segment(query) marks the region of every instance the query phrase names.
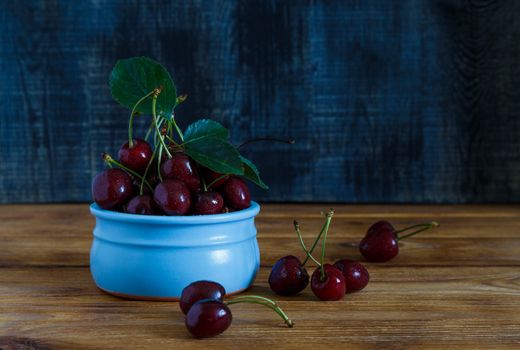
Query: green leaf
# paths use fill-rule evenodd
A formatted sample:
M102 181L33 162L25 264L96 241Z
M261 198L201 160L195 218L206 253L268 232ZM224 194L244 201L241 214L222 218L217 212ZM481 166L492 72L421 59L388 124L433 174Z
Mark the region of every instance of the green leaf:
M213 137L218 138L224 140L228 140L229 133L227 129L219 123L215 121L207 119L203 119L197 121L190 125L189 125L184 134L184 139L186 143L192 142L202 138Z
M113 98L120 104L125 107L132 109L141 98L157 88L161 88L161 92L158 96L157 101L157 112L169 118L172 113L177 101L176 88L170 75L164 67L157 62L147 57L135 57L118 61L110 74L109 84ZM148 98L137 107L136 111L146 114L152 114L152 99Z
M229 174L244 175L244 170L243 165L238 152L236 148L220 137L212 136L193 138L183 144L185 153L202 165L216 172L224 174Z
M263 189L267 190L269 188L261 179L259 175L259 172L257 168L251 161L246 158L242 156L240 156L240 158L243 164L244 168L244 172L243 176L256 184Z

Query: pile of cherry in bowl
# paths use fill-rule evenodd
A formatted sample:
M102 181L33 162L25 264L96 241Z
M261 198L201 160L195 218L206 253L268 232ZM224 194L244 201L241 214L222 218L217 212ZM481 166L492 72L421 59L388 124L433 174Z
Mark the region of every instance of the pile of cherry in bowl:
M128 141L122 145L118 154L118 160L113 159L109 154L103 154L103 159L110 168L102 171L95 176L92 183L92 192L94 200L101 208L109 210L120 211L133 214L154 215L201 215L216 214L245 209L250 206L251 198L247 184L238 176L220 174L201 166L183 152L172 148L171 157L162 157L160 165L153 157L153 151L151 145L145 140L137 138L132 140L132 145Z

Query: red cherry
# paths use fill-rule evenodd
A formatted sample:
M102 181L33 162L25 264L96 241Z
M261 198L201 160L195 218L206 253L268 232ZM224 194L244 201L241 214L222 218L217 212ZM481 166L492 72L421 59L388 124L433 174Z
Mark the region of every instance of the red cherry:
M207 185L209 186L211 183L211 188L215 189L221 187L229 178L229 176L222 176L224 175L213 171L210 169L204 167L203 169L202 167L202 172ZM218 179L220 180L216 181L214 181Z
M194 338L207 338L217 336L226 330L230 325L232 321L232 315L228 306L220 301L209 299L201 300L192 305L186 316L185 325Z
M222 194L224 198L226 205L233 209L240 210L244 209L249 207L251 202L251 198L249 190L245 182L241 179L235 176L231 176L224 184L221 189Z
M346 291L347 294L359 291L363 289L368 284L369 280L369 274L366 268L359 262L347 259L343 259L336 262L334 266L342 272L344 277L345 277Z
M380 230L366 235L361 241L359 247L361 254L365 257L367 261L374 262L385 262L390 260L396 256L399 251L399 247L396 234L393 230L385 229Z
M133 195L132 179L125 171L115 168L111 168L98 173L94 178L92 182L92 192L94 200L101 208L109 210L118 209L130 199Z
M186 215L190 209L191 203L191 195L189 189L183 182L177 180L169 179L158 184L155 189L153 197L154 201L161 210L168 215Z
M137 138L133 140L133 146L131 148L128 142L124 143L121 147L118 154L119 161L125 166L130 169L138 173L143 174L152 156L153 152L152 148L149 143L141 139Z
M180 308L184 314L187 314L193 304L200 300L207 299L222 301L226 293L224 287L220 284L216 282L203 280L201 281L197 281L190 284L183 289L179 303Z
M280 258L273 266L268 281L271 288L276 294L286 296L294 295L302 291L309 284L309 276L305 268L297 257L291 255Z
M151 196L152 195L144 194L146 195L141 195L133 197L126 206L126 212L132 214L148 215L152 215L156 214L155 205Z
M195 195L192 211L194 215L205 215L218 214L222 212L224 205L224 201L222 197L219 193L215 192L203 192Z
M164 179L175 179L184 182L189 189L194 193L198 192L200 189L200 179L196 164L186 154L179 152L172 153L172 158L163 161L160 168L161 174Z
M325 270L325 278L321 281L321 268L319 267L313 272L311 279L311 287L314 294L320 299L326 301L333 301L342 299L346 291L345 279L341 271L335 267L329 264L324 264L323 267Z
M382 230L386 230L395 231L395 229L393 225L389 222L385 220L375 222L372 226L371 225L367 232L367 235L370 234L376 233Z

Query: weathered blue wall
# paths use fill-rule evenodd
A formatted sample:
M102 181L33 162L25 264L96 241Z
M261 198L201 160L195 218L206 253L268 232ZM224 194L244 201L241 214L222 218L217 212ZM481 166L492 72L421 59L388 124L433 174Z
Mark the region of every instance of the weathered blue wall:
M200 117L212 117L230 127L233 141L238 143L253 136L295 136L297 145L258 144L249 148L248 155L257 163L272 191L255 191L256 199L281 201L422 202L519 201L520 193L520 1L389 0L281 1L252 0L204 1L57 1L0 1L0 202L89 201L91 177L102 167L101 151L115 153L125 139L128 111L112 102L106 80L116 59L139 55L148 55L164 63L171 72L180 92L189 93L189 99L177 112L183 126Z

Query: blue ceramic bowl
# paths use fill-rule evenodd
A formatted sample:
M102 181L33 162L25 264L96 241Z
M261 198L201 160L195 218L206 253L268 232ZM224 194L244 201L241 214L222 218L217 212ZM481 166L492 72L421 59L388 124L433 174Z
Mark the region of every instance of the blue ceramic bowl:
M254 217L259 213L260 207L256 202L252 202L250 207L244 210L223 214L195 216L153 216L129 214L105 210L92 203L89 210L96 218L96 225L93 232L94 237L90 254L90 268L94 281L99 288L109 293L126 298L152 300L175 300L179 298L184 287L197 280L209 280L216 281L223 285L228 294L237 293L246 289L251 285L259 268L260 258L254 222Z

